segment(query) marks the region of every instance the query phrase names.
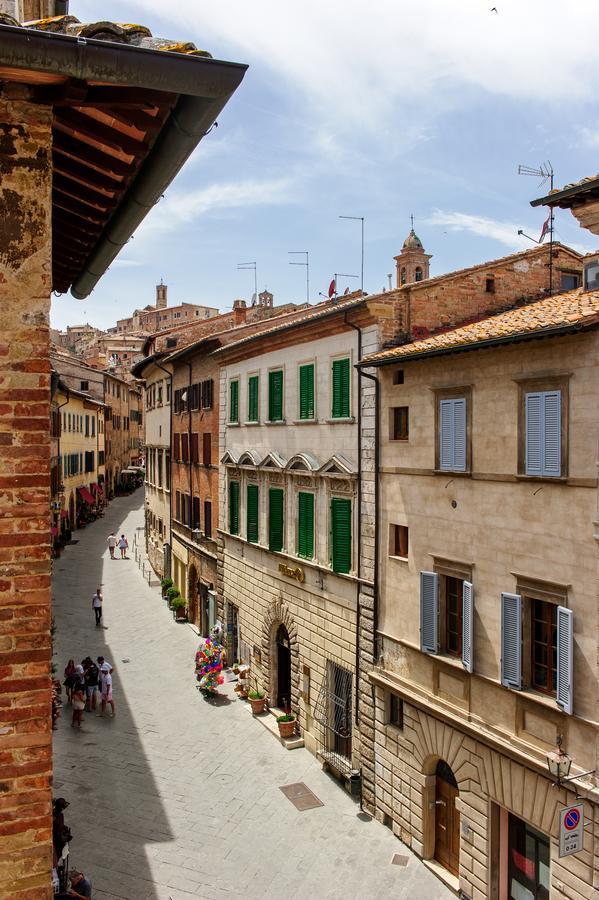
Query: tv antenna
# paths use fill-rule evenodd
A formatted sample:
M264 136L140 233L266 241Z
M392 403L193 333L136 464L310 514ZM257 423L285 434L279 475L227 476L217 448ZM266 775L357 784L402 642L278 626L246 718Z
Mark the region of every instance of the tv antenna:
M519 175L523 175L540 178L539 188L549 181L550 193L554 187L554 171L551 162L547 160L536 167L532 167L520 164L517 171ZM553 291L553 245L554 223L554 214L553 207L550 207L549 220L549 234L550 238L549 247L549 296L551 296ZM542 242L545 232L544 228L538 241L525 234L522 229L517 233L538 244Z
M309 251L288 251L288 255L305 255L305 262L297 261L290 261L289 265L304 266L306 269L306 300L309 305Z
M248 270L253 271L254 275L254 293L257 301L258 294L257 289L257 267L256 261L248 262L237 264L237 270Z
M361 264L360 287L362 294L363 292L364 263L364 224L365 220L364 217L354 216L339 215L340 219L359 221L361 224ZM356 276L346 276L349 277L358 277Z

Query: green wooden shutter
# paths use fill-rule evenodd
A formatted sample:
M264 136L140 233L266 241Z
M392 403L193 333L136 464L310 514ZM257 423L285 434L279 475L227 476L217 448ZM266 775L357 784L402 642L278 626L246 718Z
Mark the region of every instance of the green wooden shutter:
M229 484L229 529L230 533L235 535L239 534L239 482L231 481Z
M352 554L351 499L333 498L331 502L332 567L335 572L348 574L351 569Z
M346 418L350 416L350 362L348 358L345 359L334 360L332 364L332 418Z
M277 488L269 488L269 550L279 552L282 550L284 542L284 490Z
M239 382L236 380L230 382L230 399L229 418L229 422L236 423L239 421Z
M300 384L299 388L300 398L300 419L313 419L315 414L314 403L314 364L307 364L299 367L299 380Z
M249 542L257 543L259 535L258 519L259 511L259 499L258 486L253 484L247 485L247 508L246 531L246 537Z
M258 397L259 379L257 375L248 377L248 422L257 422L259 417Z
M283 419L283 370L278 370L269 372L269 421L279 421Z
M314 494L301 492L298 495L298 555L303 558L312 559L314 555Z

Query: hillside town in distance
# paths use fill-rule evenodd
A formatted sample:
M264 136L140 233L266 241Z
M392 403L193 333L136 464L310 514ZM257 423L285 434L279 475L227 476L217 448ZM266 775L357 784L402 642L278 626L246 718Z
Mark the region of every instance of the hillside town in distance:
M80 320L63 328L50 327L50 309L68 292L81 301L89 296L172 182L229 102L243 103L245 63L223 62L193 44L155 37L147 26L78 19L61 0L15 0L0 8L0 899L181 900L188 898L417 898L421 900L592 900L599 897L599 668L598 641L599 253L572 246L555 234L555 215L572 218L592 242L599 233L599 176L530 191L530 205L546 222L531 247L443 272L435 269L435 248L407 210L387 237L391 275L378 271L372 281L383 290L348 289L332 271L328 288L285 302L265 287L226 304L180 301L166 272L150 296L135 295L107 329Z

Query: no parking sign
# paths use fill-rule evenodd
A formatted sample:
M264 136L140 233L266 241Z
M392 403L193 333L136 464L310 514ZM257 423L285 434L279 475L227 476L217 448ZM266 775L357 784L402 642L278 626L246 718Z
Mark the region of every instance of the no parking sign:
M577 804L560 809L559 852L559 856L562 857L580 852L583 848L584 832L584 804Z

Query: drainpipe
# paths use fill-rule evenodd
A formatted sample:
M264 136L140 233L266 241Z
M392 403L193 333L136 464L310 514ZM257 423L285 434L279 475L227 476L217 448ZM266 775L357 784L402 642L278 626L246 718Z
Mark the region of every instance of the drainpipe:
M361 510L362 488L361 478L362 472L362 438L361 423L362 417L361 413L362 375L361 369L357 366L358 372L358 393L357 416L358 438L358 473L357 494L358 516L357 553L358 562L357 569L358 580L356 592L357 596L356 631L355 661L356 677L355 704L355 723L359 725L359 704L360 690L359 686L360 676L360 650L359 646L360 640L361 610L360 598L361 578ZM362 355L362 333L360 328L348 320L346 310L343 322L358 333L358 361Z
M166 577L171 577L172 567L172 445L173 423L173 408L174 400L172 386L172 373L165 368L155 359L153 362L155 366L164 372L169 380L170 390L169 419L169 516L169 571L164 573ZM146 458L146 472L148 467L148 461Z
M192 381L192 362L187 363L189 374L189 382L187 391L188 417L188 423L189 439L188 443L189 461L189 486L190 496L189 519L190 530L193 532L193 470L192 437L192 418L191 403ZM199 444L198 446L198 455L199 453Z

